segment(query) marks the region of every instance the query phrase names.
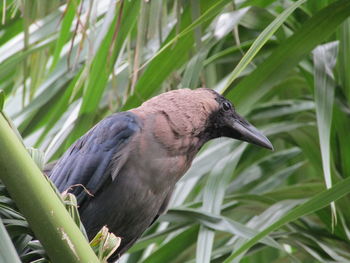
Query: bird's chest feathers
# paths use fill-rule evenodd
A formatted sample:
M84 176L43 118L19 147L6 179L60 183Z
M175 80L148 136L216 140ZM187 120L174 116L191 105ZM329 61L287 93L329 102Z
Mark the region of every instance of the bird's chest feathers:
M165 190L165 189L172 188L175 184L187 170L189 168L190 164L187 157L183 155L170 156L166 150L159 145L155 144L149 145L146 143L140 145L140 149L136 157L138 160L137 165L139 170L138 174L141 179L145 184L149 185L154 193Z
M189 168L193 158L188 156L188 154L180 152L176 153L166 148L152 136L141 137L137 148L133 153L131 158L137 159L137 166L138 172L137 172L139 180L143 181L143 183L151 187L154 193L163 191L173 187L175 184ZM177 146L181 148L181 145Z

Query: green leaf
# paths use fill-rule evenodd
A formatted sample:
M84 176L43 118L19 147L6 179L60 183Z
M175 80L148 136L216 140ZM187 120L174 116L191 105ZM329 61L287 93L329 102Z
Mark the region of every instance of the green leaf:
M264 194L264 196L272 198L276 200L297 199L307 198L311 197L320 192L324 191L325 189L324 183L319 182L317 183L308 183L298 184L290 186L281 187L277 189L274 189L269 192Z
M196 241L196 235L198 231L198 226L192 226L192 227L182 232L172 239L167 243L162 246L143 261L143 263L158 263L171 262L178 257Z
M344 22L339 28L339 53L337 59L339 75L339 79L343 90L348 102L350 102L350 77L349 73L350 67L348 62L350 59L350 18L349 18L344 21Z
M21 261L11 240L2 222L1 217L0 220L0 260L1 262L12 263L20 263Z
M3 91L4 90L0 90L0 113L3 109L3 108L5 100L5 95Z
M292 148L275 152L269 155L257 160L256 162L250 161L247 163L246 167L244 166L245 169L238 173L234 180L230 183L229 190L231 192L235 192L237 191L242 192L246 192L251 191L251 188L258 187L266 182L272 176L271 171L277 171L278 174L286 165L289 161L299 155L300 155L301 151L298 147L294 147Z
M118 248L120 244L121 240L122 239L109 232L109 230L105 225L95 236L92 240L91 239L90 245L98 257L98 258L102 263L107 262L107 260Z
M299 0L291 5L290 7L286 9L267 27L264 30L258 37L251 46L247 52L243 57L239 63L235 68L230 74L225 85L223 92L225 92L239 75L247 66L253 59L259 51L263 46L286 20L294 10L307 1L305 0Z
M350 177L336 184L329 189L318 194L301 205L293 209L283 216L277 221L266 228L258 234L238 248L237 250L224 261L224 263L230 263L241 254L243 253L255 244L262 238L266 236L272 232L278 229L284 225L301 217L307 215L324 207L328 205L332 202L337 200L350 192Z
M190 223L182 223L184 224L179 224L172 226L167 227L165 230L158 231L154 233L150 234L146 234L137 241L127 252L132 253L141 249L143 249L152 244L158 242L158 243L163 240L170 234L171 234L175 231L183 229L190 226L192 224Z
M52 71L55 67L60 58L60 54L64 45L69 39L72 23L76 13L78 13L78 7L80 3L80 0L69 0L66 6L66 8L64 12L64 17L61 23L61 27L57 40L56 39L55 49L53 53L53 58L50 71ZM78 23L78 21L75 22Z
M216 42L211 39L204 43L203 43L198 52L197 55L192 58L188 63L185 70L180 86L180 88L187 88L194 89L198 87L198 83L200 78L201 72L203 68L204 61L212 47Z
M253 108L252 106L271 90L274 86L277 83L310 52L313 48L332 34L340 23L342 23L350 14L350 1L344 0L339 0L329 5L325 8L315 14L314 16L304 23L302 27L273 51L273 53L248 76L243 79L234 89L227 89L225 93L226 96L236 102L238 108L242 115L247 113Z
M41 150L31 147L27 149L33 160L41 171L42 169L43 171L45 159L44 157L44 154Z
M335 163L337 162L338 167L341 167L342 175L348 177L350 174L350 143L348 139L348 131L350 130L349 115L347 114L337 107L335 107L334 123L336 134L333 138L332 143L335 142L339 145L341 145L341 147L333 149L335 150L332 152L338 154L334 156Z
M254 108L251 114L252 115L251 120L259 120L287 116L291 114L299 113L302 111L311 110L315 109L315 105L313 101L309 100L290 100L284 101L280 100L278 101L274 101L262 104Z
M330 43L330 44L319 46L314 50L315 80L315 95L316 111L317 123L321 152L323 172L324 177L327 189L332 186L331 168L330 136L332 123L332 117L335 85L333 73L332 72L336 62L337 52L338 52L336 43ZM332 203L332 212L334 219L336 216L335 204Z
M338 156L333 158L337 164L338 167L342 167L343 175L346 176L350 175L350 157L350 143L347 135L350 128L348 118L349 114L350 92L350 66L348 62L350 59L350 17L339 27L339 51L337 61L338 76L336 76L337 83L341 84L336 88L336 100L337 102L334 109L334 125L332 130L335 131L331 142L337 142L337 144L343 146L338 148L333 146L333 154Z
M240 237L247 238L251 238L258 234L257 230L254 229L232 220L223 216L212 215L212 214L198 210L185 208L171 209L167 214L163 216L162 220L169 221L195 221L208 228L208 229L220 231L227 232ZM275 240L270 237L265 237L261 242L275 248L280 248L279 244Z
M224 158L219 161L213 168L210 174L206 185L203 190L203 210L210 213L214 215L219 215L221 211L221 206L224 199L225 191L226 187L229 182L233 172L242 154L246 147L246 145L242 144L234 150L231 154ZM199 231L196 256L196 262L209 262L211 257L211 253L214 241L214 231L210 230L205 227L201 227Z

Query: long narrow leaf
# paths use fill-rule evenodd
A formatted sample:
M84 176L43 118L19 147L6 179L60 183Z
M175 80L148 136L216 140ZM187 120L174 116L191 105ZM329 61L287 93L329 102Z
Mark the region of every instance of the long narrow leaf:
M10 238L2 222L1 217L0 220L0 262L13 263L19 263L21 262L16 251L15 247L14 247Z
M271 56L264 61L253 73L246 77L233 89L226 90L225 94L234 101L242 114L245 114L251 110L253 105L272 89L276 83L282 79L291 69L299 63L301 59L307 55L313 48L333 33L338 25L344 21L350 14L350 1L344 0L339 0L324 8L307 21L303 25L297 32L287 39L277 48L273 52Z
M330 150L330 137L332 122L332 118L335 86L333 73L332 72L336 62L338 48L336 43L330 43L332 44L323 45L316 48L314 52L315 78L315 97L316 109L317 123L321 152L323 172L327 189L332 186ZM334 218L336 215L335 204L332 202L332 212Z
M247 52L243 57L239 63L235 68L230 74L225 85L223 92L225 92L233 82L252 60L263 46L279 28L296 8L297 8L301 5L307 1L305 0L299 0L291 5L291 6L283 11L258 37L251 46Z
M269 226L254 237L245 243L240 247L231 255L226 259L224 263L231 263L234 259L247 250L255 244L262 238L281 227L287 223L295 220L303 216L307 215L324 207L337 200L350 192L350 177L338 183L331 188L318 194L314 197L307 201L303 204L293 209L276 222Z

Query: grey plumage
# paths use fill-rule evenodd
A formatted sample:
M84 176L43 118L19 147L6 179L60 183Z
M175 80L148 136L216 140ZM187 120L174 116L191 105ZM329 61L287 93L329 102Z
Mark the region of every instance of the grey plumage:
M80 214L90 239L105 225L118 236L122 237L122 243L111 260L115 259L131 246L165 209L167 203L176 183L189 168L196 154L205 142L211 139L223 136L244 140L271 149L272 145L262 134L236 113L230 102L220 95L210 89L201 89L193 90L183 89L165 93L151 99L143 104L138 108L125 112L114 114L100 122L72 145L56 164L50 173L50 177L60 191L65 191L73 185L82 184L92 195L87 194L82 187L76 186L68 190L77 196Z

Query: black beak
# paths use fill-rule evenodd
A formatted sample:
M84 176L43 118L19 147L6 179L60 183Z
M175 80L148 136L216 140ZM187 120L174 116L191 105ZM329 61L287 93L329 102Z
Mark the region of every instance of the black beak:
M233 120L231 120L231 126L230 124L233 134L234 135L229 137L231 137L257 145L268 149L273 150L273 146L266 136L265 136L257 129L247 121L236 113L235 112Z

